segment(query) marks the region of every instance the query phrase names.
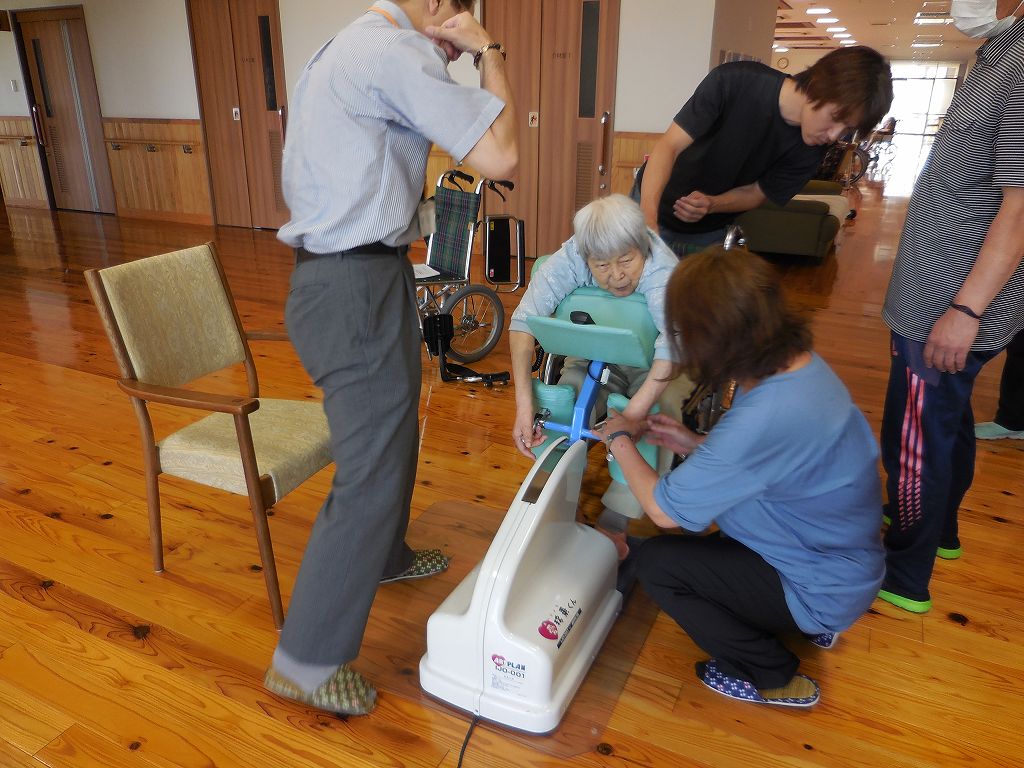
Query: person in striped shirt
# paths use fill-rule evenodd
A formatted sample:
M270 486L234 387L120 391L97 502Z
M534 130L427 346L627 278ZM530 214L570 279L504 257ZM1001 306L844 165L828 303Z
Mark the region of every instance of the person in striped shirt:
M1024 327L1024 81L1024 14L1020 0L953 1L952 11L957 27L973 37L994 36L979 49L977 62L955 95L910 200L882 315L891 331L891 367L881 430L882 457L887 479L886 577L878 597L906 610L921 614L931 609L930 581L936 556L951 560L961 556L957 510L974 477L975 441L971 395L978 372Z

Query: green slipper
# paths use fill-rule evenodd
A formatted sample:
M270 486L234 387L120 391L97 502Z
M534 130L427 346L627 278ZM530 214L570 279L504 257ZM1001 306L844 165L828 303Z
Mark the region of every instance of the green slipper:
M954 560L959 559L962 555L962 547L958 546L954 548L948 548L939 546L937 549L936 553L938 557L947 560ZM887 526L891 525L891 520L889 516L883 514L883 523Z
M910 599L883 589L878 592L878 598L909 612L920 614L928 612L932 606L932 600L921 601Z
M380 579L381 584L391 583L397 581L415 579L427 577L443 572L449 567L450 559L444 555L440 549L433 549L429 550L414 550L414 559L412 565L401 573Z
M267 670L264 681L264 687L276 695L325 711L341 715L366 715L374 709L377 697L376 689L356 671L347 665L340 665L334 674L312 693L307 693L292 681L276 672L272 667Z

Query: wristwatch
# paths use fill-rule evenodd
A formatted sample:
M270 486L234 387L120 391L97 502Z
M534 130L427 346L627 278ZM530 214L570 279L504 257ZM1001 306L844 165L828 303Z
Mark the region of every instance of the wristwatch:
M495 49L499 52L503 59L506 59L506 51L500 42L492 42L483 46L477 50L473 57L473 66L477 69L479 69L479 64L482 57L488 50Z

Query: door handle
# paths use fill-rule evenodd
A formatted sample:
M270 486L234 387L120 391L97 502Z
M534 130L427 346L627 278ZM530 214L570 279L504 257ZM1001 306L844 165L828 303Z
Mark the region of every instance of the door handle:
M600 154L600 163L598 167L598 171L599 175L603 176L607 175L610 163L607 158L607 153L609 145L609 134L611 126L611 115L610 111L604 111L600 119L602 127L602 140Z
M241 121L240 109L239 107L232 107L232 117L233 121Z
M282 105L277 111L282 145L285 140L286 131L287 113L286 106Z
M31 113L33 125L36 135L37 144L41 147L47 147L46 138L39 109L37 104L31 104Z

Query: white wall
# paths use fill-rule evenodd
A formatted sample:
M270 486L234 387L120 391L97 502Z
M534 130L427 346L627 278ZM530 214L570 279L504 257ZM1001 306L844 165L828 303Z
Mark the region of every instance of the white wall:
M708 66L716 0L621 0L621 10L614 129L618 131L661 132L667 128L677 112L709 70Z
M177 0L79 0L84 10L102 112L105 117L199 118L198 105L184 2ZM28 115L24 85L12 33L0 33L0 115ZM68 5L67 0L0 0L0 9L23 9L48 6ZM12 93L10 79L19 80L19 93Z

